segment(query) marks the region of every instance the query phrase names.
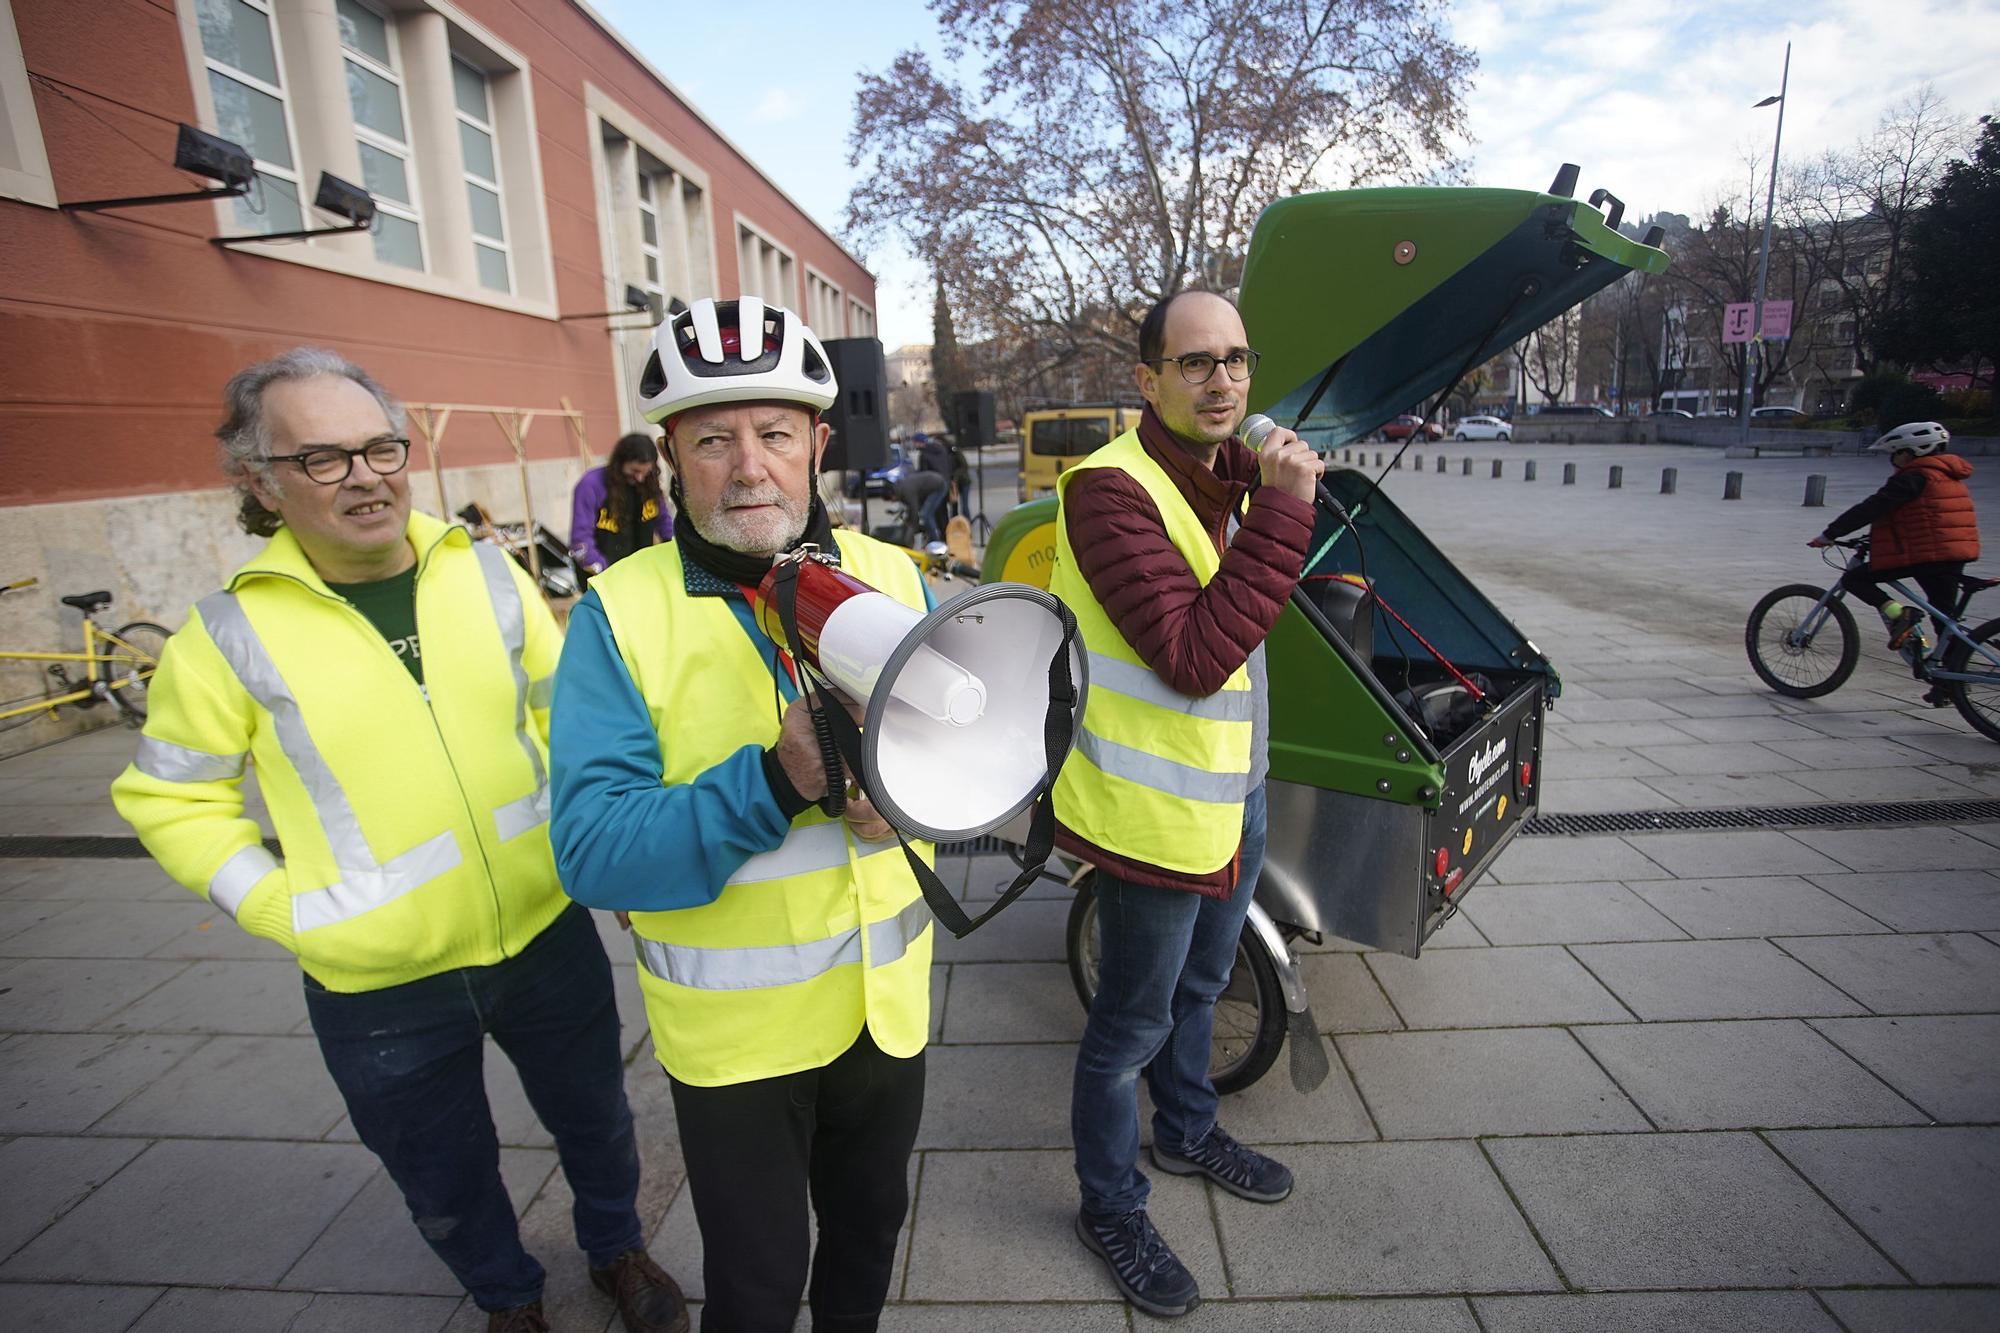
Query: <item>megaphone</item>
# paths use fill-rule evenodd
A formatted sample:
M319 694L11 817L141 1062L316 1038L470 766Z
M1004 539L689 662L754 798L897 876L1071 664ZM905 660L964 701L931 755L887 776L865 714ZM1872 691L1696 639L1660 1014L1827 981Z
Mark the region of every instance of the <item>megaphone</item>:
M1067 736L1080 726L1087 686L1082 642L1065 623L1066 611L1053 595L1025 584L997 583L974 587L926 614L892 598L806 549L775 564L752 597L756 621L773 642L866 708L861 737L861 781L878 813L902 834L934 842L955 842L987 833L1020 815L1055 781L1065 751L1051 763L1048 723L1052 705L1051 666L1059 647L1065 648L1074 696ZM789 609L796 634L788 633L778 585L796 571Z

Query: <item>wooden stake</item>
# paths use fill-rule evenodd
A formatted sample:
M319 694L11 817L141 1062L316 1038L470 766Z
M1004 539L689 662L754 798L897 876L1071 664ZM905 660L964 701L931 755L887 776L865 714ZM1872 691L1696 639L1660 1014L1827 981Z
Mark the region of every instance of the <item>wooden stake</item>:
M441 456L441 438L448 425L453 409L449 406L409 404L406 408L424 440L433 473L440 517L450 522L451 513L446 497Z

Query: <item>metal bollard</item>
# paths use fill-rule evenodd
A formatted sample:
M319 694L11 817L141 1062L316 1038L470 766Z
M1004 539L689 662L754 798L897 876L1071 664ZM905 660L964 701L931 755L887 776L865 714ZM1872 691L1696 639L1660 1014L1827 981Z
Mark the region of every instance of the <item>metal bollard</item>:
M1533 460L1529 460L1524 463L1524 480L1531 482L1537 480L1537 463Z
M1809 474L1806 483L1803 507L1824 507L1827 477L1823 474Z
M1562 485L1574 485L1576 481L1576 465L1572 463L1564 463Z
M1446 456L1440 455L1436 457L1435 471L1441 475L1446 471L1447 463Z
M1491 477L1495 479L1501 478L1503 474L1503 460L1499 459L1492 460Z
M1461 475L1468 476L1472 475L1473 465L1473 460L1468 457L1462 460L1462 464Z
M1726 473L1723 500L1728 501L1740 500L1742 496L1743 473L1738 471L1731 471Z
M1622 465L1612 465L1609 469L1608 489L1618 489L1622 488L1623 469Z
M1677 469L1669 467L1662 470L1660 493L1668 495L1677 493Z

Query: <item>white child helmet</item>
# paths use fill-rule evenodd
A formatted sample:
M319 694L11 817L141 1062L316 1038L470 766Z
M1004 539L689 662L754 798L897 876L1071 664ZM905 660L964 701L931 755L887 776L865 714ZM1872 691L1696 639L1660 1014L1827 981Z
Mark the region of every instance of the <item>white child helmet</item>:
M1939 452L1951 442L1949 432L1938 422L1923 421L1907 423L1885 433L1870 446L1870 451L1891 453L1907 450L1920 457Z
M795 313L748 296L732 301L701 300L657 326L638 389L644 419L655 424L680 413L710 404L774 400L798 403L820 412L834 404L839 390L822 343Z

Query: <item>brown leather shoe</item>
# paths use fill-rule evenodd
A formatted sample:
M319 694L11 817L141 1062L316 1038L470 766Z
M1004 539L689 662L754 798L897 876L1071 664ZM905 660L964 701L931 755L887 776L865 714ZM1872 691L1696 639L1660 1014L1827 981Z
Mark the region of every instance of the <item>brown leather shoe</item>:
M643 1249L633 1249L623 1254L610 1266L590 1270L591 1282L601 1291L613 1297L626 1333L687 1333L690 1323L684 1296L677 1284Z
M488 1333L550 1333L550 1326L544 1314L542 1303L537 1301L531 1304L490 1312L487 1327Z

